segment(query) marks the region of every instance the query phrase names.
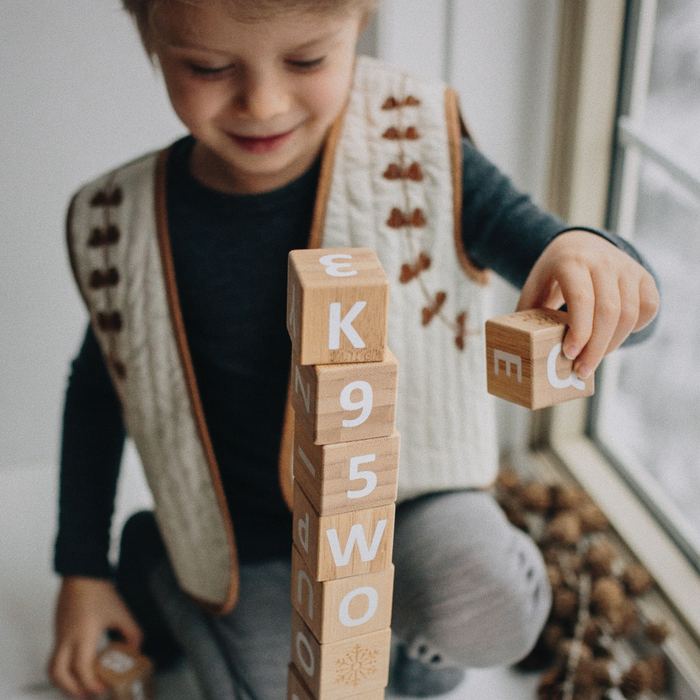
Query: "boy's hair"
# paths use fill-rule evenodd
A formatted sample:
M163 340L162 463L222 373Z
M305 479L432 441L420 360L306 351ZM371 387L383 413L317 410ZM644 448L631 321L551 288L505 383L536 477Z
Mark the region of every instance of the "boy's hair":
M262 21L279 12L305 11L316 12L321 14L343 12L357 8L364 9L368 17L376 8L378 0L235 0L235 15L239 20L252 22ZM177 2L188 5L195 5L202 4L212 0L122 0L123 7L135 20L142 42L149 56L153 57L152 16L153 9L160 2ZM234 0L222 0L234 5Z

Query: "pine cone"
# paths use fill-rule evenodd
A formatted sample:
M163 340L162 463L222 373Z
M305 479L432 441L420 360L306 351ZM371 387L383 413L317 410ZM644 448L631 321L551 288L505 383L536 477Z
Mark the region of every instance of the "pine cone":
M553 604L552 609L555 616L562 620L574 621L578 616L579 597L577 593L567 588L562 587L553 591Z
M648 665L644 662L638 661L631 666L623 676L620 685L620 690L625 697L629 699L634 698L643 691L651 688L652 677L652 673Z
M539 482L531 481L524 486L522 490L522 500L526 509L541 513L545 513L551 506L551 496L550 489L545 485Z
M654 580L646 569L640 564L630 564L624 572L622 579L628 593L633 596L640 596L652 588L654 584Z
M651 642L655 644L661 644L666 640L670 633L670 626L666 622L661 620L648 623L645 628L645 637Z
M655 693L662 693L667 689L668 681L668 670L666 660L660 656L650 656L643 660L647 667L650 673L650 689Z
M592 545L589 549L586 556L586 561L593 577L597 578L610 575L613 563L617 555L614 547L611 542L604 540Z
M582 527L584 532L603 532L609 529L609 522L600 508L596 504L589 500L577 506L576 510L580 518Z
M549 538L561 544L568 546L572 546L576 544L581 537L581 521L578 515L572 511L563 511L556 515L550 522L548 526L547 531Z
M566 510L573 509L582 502L584 495L582 491L574 486L566 485L556 485L551 487L552 505L557 510Z
M596 580L593 584L591 595L591 600L596 611L604 614L611 610L620 606L626 599L625 593L623 587L616 579L609 577L603 577Z

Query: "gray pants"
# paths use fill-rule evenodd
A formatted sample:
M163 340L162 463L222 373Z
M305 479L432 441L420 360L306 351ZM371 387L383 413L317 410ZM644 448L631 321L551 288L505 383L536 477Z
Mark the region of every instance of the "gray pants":
M510 525L490 494L475 492L456 492L426 496L397 507L394 550L395 578L392 629L398 639L407 645L409 656L460 667L483 667L510 664L525 656L533 646L549 612L551 595L540 552L528 537ZM224 618L213 618L204 613L179 590L167 561L155 568L150 580L152 593L172 631L184 649L207 700L279 700L286 696L286 668L290 659L291 615L289 561L275 561L241 566L241 586L238 606Z

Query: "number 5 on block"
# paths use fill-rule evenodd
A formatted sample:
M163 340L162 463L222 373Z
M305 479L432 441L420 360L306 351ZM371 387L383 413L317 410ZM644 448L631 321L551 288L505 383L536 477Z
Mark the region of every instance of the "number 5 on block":
M389 291L389 282L374 251L369 248L345 248L337 249L291 250L288 260L287 324L295 353L302 365L371 362L380 361L383 357L387 334Z

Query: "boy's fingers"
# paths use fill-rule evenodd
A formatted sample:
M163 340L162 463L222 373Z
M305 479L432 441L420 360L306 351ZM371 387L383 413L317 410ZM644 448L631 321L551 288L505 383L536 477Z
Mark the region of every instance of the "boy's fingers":
M81 684L89 693L98 694L105 691L105 687L97 678L94 668L98 638L92 638L92 635L88 635L78 644L74 658L74 666L75 672Z
M658 312L660 304L660 298L656 283L651 275L647 273L642 277L639 286L639 295L640 299L639 310L639 317L633 331L639 331L651 322Z
M57 686L65 693L73 697L82 698L83 696L81 687L77 679L72 672L72 665L71 661L74 650L73 646L66 645L62 645L56 651L51 661L49 671L49 676L53 684Z
M135 651L139 652L143 639L143 634L140 628L134 620L131 618L127 621L122 621L115 628L123 637L126 644Z
M605 275L595 278L595 296L593 326L590 338L584 349L578 357L574 366L576 373L583 378L587 378L597 367L604 355L618 326L621 308L620 293L616 282L611 283Z
M580 274L563 276L558 280L567 306L569 326L563 341L563 353L567 358L572 359L578 357L582 350L589 342L593 329L595 297L593 282L589 272L585 270Z
M619 279L619 292L621 305L618 323L608 346L605 351L605 355L609 354L623 343L635 328L638 321L640 310L640 302L639 287L636 283L630 284L628 279L624 276Z

